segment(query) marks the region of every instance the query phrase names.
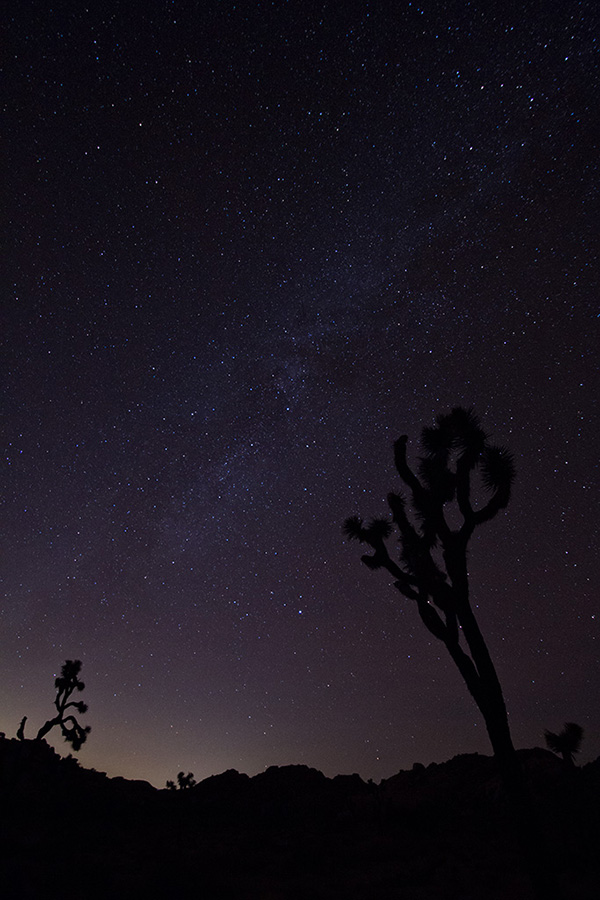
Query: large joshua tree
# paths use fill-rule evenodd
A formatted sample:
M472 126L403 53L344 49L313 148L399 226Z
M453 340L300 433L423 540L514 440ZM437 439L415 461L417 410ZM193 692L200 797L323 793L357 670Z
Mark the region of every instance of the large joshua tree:
M350 517L344 524L345 535L368 545L372 551L361 559L371 569L385 569L393 578L396 589L415 605L422 621L430 633L445 645L483 716L495 756L507 788L512 792L518 791L520 778L500 682L470 601L467 562L468 544L476 528L494 518L499 511L507 506L515 473L512 455L505 449L491 444L473 411L455 407L449 414L438 416L435 426L423 428L421 443L422 455L415 473L407 461L407 436L400 437L394 444L395 466L409 497L397 492L387 495L392 519L375 519L366 524L358 517ZM395 526L399 534L400 552L398 562L391 556L387 543ZM483 501L477 505L474 496L475 477L483 493Z

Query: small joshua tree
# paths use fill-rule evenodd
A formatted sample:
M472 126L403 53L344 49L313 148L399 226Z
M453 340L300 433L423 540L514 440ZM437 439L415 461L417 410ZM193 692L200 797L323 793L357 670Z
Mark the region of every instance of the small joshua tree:
M83 691L85 684L78 679L82 664L79 660L67 660L62 667L60 676L56 678L55 683L57 694L54 702L57 710L57 715L53 718L48 720L37 732L36 740L42 740L51 729L56 726L60 727L63 736L66 742L71 743L74 751L80 750L91 730L90 726L83 727L70 710L75 710L80 714L84 714L87 710L87 705L81 701L73 701L69 699L74 691Z
M584 730L580 725L571 722L565 724L562 730L557 734L551 732L547 730L544 733L546 742L548 749L562 757L566 765L570 767L574 767L574 755L580 751Z
M172 790L182 790L192 788L196 783L193 773L189 772L186 776L182 770L177 776L177 784L170 780L166 782L166 788Z

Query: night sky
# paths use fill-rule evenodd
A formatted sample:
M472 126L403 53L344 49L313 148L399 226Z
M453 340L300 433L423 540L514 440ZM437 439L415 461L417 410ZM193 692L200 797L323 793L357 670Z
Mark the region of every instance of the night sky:
M509 508L475 534L470 555L471 594L503 684L516 746L544 745L543 732L574 720L586 729L581 762L600 755L600 612L598 601L599 278L600 6L593 0L502 2L218 2L80 3L13 3L5 34L3 392L2 600L0 622L0 729L13 738L24 714L29 738L53 712L53 682L65 659L81 659L91 737L78 755L83 765L162 786L181 769L203 778L232 767L249 774L293 762L379 780L417 762L442 761L462 752L491 752L481 717L451 661L385 575L362 566L358 545L345 543L340 529L347 515L385 516L387 491L400 488L392 457L392 440L407 432L414 461L421 428L456 405L473 406L493 439L514 451L518 476Z

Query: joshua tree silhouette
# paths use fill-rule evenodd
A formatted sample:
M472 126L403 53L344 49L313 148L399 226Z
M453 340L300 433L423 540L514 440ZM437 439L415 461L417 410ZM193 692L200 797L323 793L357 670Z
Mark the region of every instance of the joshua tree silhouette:
M553 752L561 756L568 767L574 767L574 755L580 751L584 731L582 727L575 723L565 723L563 729L557 734L551 732L546 729L544 733L547 746Z
M343 528L346 537L368 545L372 551L361 558L370 569L385 569L393 578L396 589L406 598L415 603L422 622L431 634L445 645L483 717L501 776L515 815L515 823L529 867L536 896L547 900L560 898L560 892L551 874L538 820L530 801L517 755L512 742L504 699L497 673L470 602L466 551L476 528L492 519L508 505L515 473L512 455L504 448L491 444L473 411L458 407L447 414L438 416L435 426L422 429L421 454L416 475L407 460L407 435L401 437L393 444L396 469L410 496L411 514L405 496L392 492L387 497L392 519L375 519L366 524L357 515L347 519ZM386 542L395 529L399 532L400 554L398 563L391 557ZM473 495L483 491L483 500L478 504ZM480 491L474 490L475 478L479 480Z
M511 454L504 448L491 445L474 412L456 407L450 414L438 416L436 426L423 429L421 443L422 452L417 477L407 462L407 436L400 437L393 445L396 469L410 493L414 516L409 517L406 499L401 493L389 493L388 498L392 519L400 534L400 565L391 558L386 543L394 528L388 519L376 519L365 525L359 517L348 518L343 526L345 535L371 546L373 552L361 558L370 569L386 569L395 579L394 584L403 596L415 602L419 614L428 631L445 644L483 716L494 752L508 787L513 790L518 777L515 754L510 734L505 704L498 676L470 603L467 567L467 546L475 529L492 518L508 504L515 473ZM477 473L488 495L487 501L475 509L472 494L473 476ZM453 529L447 518L447 505L455 503L461 523Z
M512 455L504 448L491 444L473 411L458 407L447 414L438 416L435 426L422 429L421 454L416 475L407 460L407 435L401 437L393 444L396 469L410 496L411 514L405 496L392 492L387 497L392 519L375 519L366 524L357 515L347 519L342 528L346 537L368 545L373 552L362 556L362 561L371 569L385 569L393 578L396 589L406 598L415 603L422 622L431 634L445 645L483 717L502 779L515 814L515 822L529 866L536 896L555 900L561 895L551 875L538 821L530 801L510 732L504 698L495 667L470 602L466 551L476 528L492 519L508 505L515 473ZM400 553L398 562L391 558L386 541L395 529L399 532ZM473 494L482 492L483 500L478 504ZM482 491L473 490L476 476Z
M193 773L189 772L186 776L182 770L177 776L177 784L170 780L166 782L166 788L172 790L181 790L188 789L194 786L196 783Z
M91 730L90 726L83 727L72 713L66 711L74 709L81 714L87 712L87 706L84 702L68 700L74 691L83 691L86 685L78 678L82 664L79 660L67 660L62 667L60 676L55 679L57 694L54 702L57 710L57 715L53 718L48 720L37 732L36 740L41 740L55 726L60 727L64 740L72 744L73 751L78 751L86 740Z

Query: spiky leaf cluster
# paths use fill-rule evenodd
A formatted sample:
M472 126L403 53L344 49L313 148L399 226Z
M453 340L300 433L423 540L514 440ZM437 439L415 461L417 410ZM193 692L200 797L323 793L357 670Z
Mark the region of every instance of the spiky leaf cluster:
M78 678L82 665L81 660L66 660L61 669L61 675L55 679L55 687L58 689L59 695L68 691L69 694L76 690L81 691L85 688L85 684Z
M510 489L515 477L515 468L512 454L505 448L497 446L485 446L480 458L480 471L483 485L488 491L501 493L504 507L506 506L510 497Z
M61 724L61 732L65 741L71 744L74 751L79 751L87 739L88 734L91 732L91 726L84 727L78 723L74 717L69 716Z
M421 447L424 453L419 462L419 479L422 490L413 490L413 502L423 535L433 547L444 530L443 508L446 504L456 499L468 529L478 522L489 519L508 504L515 471L512 455L504 448L491 445L474 411L457 407L448 414L437 417L436 426L423 428ZM474 471L479 471L482 485L493 496L478 510L473 509L471 495L471 479Z
M357 540L362 543L371 543L388 538L391 534L393 529L389 520L382 518L378 518L371 520L369 524L365 525L362 519L357 516L352 516L345 521L343 527L343 531L346 537L351 540Z

